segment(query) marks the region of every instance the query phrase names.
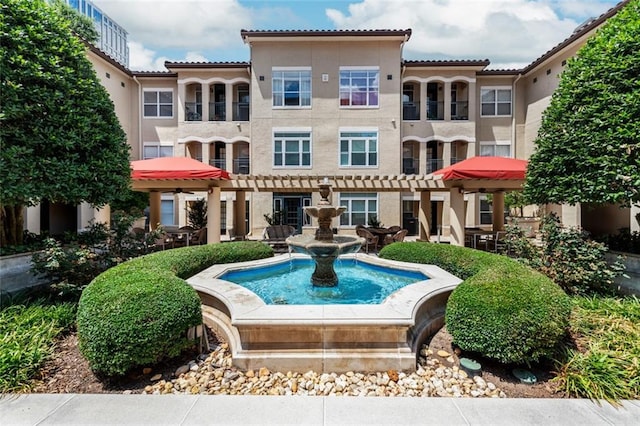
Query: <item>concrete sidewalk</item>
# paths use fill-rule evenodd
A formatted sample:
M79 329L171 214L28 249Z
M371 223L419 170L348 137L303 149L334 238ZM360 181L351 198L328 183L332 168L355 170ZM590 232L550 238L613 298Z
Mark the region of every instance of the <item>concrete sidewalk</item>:
M442 425L640 425L640 401L624 401L622 407L616 408L605 402L600 405L584 399L502 399L377 397L211 396L89 394L29 394L25 395L3 395L0 399L0 425L21 425L208 425L212 424L229 425L410 425L431 424Z

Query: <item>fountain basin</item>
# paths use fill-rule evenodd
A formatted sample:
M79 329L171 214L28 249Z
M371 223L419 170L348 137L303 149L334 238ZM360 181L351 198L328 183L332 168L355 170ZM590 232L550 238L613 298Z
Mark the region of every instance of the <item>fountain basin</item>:
M236 284L218 278L228 271L289 262L290 256L283 255L257 261L213 266L186 280L198 293L202 301L204 322L229 343L235 367L246 369L266 367L273 371L302 371L337 372L356 371L415 370L417 353L421 343L443 325L446 302L449 295L462 280L435 266L391 261L358 253L357 261L379 266L419 271L430 278L404 287L390 295L380 304L353 305L349 304L323 305L268 305L254 293ZM309 258L300 254L291 254L293 258ZM356 258L352 253L344 258Z

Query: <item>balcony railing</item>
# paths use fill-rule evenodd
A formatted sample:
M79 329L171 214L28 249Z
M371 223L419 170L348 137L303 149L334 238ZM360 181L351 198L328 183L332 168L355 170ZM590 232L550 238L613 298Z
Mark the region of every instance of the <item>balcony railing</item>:
M444 101L435 101L427 100L427 120L444 120Z
M226 170L226 159L224 158L220 158L218 159L211 159L209 162L210 165L216 167L220 169Z
M428 158L427 161L427 171L426 169L427 174L433 173L433 172L442 168L443 166L443 161L442 159L438 159Z
M209 121L226 121L226 106L224 101L220 102L209 102Z
M403 105L403 120L420 120L420 106L419 102L404 102Z
M468 101L456 101L451 103L451 120L468 120Z
M455 164L462 161L466 159L465 157L451 157L451 165Z
M202 121L202 104L194 102L185 102L185 121Z
M402 173L405 174L419 174L419 161L418 159L410 158L403 158L403 168Z
M238 174L248 174L250 173L250 169L249 158L239 158L234 160L233 169L233 173Z
M246 102L233 102L233 121L249 121L249 115L250 103Z

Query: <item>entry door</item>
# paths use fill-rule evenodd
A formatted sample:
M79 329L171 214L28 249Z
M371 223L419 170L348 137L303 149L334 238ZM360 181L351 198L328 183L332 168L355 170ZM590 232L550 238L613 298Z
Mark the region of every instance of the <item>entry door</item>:
M298 233L302 233L302 227L308 224L309 221L304 212L304 207L311 205L311 196L308 194L274 194L274 215L277 215L280 223L286 225L290 225L296 228Z

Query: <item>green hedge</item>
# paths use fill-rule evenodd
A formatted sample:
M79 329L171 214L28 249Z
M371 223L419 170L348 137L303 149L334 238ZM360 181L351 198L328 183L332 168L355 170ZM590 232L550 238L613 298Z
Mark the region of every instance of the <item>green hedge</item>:
M478 353L483 356L505 363L526 363L552 356L556 345L565 335L569 322L571 307L570 299L561 288L544 275L507 257L461 247L439 244L410 242L390 245L379 252L380 257L402 261L435 264L465 280L452 292L447 304L445 318L447 329L452 336L454 343L463 350Z
M186 338L187 329L202 323L200 300L197 294L184 280L214 264L252 260L273 256L273 250L261 242L233 242L221 244L196 246L158 252L131 260L106 271L94 279L83 292L79 302L77 322L80 349L94 372L108 376L122 375L135 367L154 364L163 359L176 356L194 343Z

